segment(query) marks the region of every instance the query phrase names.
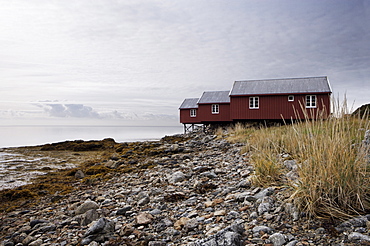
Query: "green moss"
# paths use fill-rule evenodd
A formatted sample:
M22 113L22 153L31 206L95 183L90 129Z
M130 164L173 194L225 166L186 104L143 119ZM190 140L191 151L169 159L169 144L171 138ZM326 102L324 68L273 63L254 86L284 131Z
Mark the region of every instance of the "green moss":
M176 135L172 136L166 136L161 139L161 141L169 143L183 142L189 139L189 138L181 136L182 135Z
M122 166L124 167L121 167L117 170L123 173L129 173L134 171L135 169L136 171L136 168L131 166L132 167L126 166Z
M90 167L85 170L85 174L90 175L102 174L107 173L111 170L110 169L102 165L98 165Z
M28 189L22 189L18 190L18 189L16 190L8 190L2 194L2 198L7 199L8 199L11 201L18 200L16 199L21 199L32 198L36 196L36 194L32 192Z

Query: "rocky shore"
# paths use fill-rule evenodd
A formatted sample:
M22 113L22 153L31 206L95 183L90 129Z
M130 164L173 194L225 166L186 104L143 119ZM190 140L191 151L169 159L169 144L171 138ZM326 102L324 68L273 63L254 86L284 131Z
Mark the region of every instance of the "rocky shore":
M241 155L242 144L232 144L215 136L198 133L164 138L158 142L129 143L119 144L107 139L102 146L93 145L81 147L76 143L48 145L41 151L87 151L91 148L110 150L98 162L89 164L88 168L75 168L68 173L72 188L66 192L47 193L37 199L37 204L25 202L0 214L0 240L2 246L91 245L147 245L154 246L177 245L209 246L270 245L370 245L370 215L360 216L343 222L322 220L311 218L297 210L289 199L289 187L254 187L251 182L253 167L249 161L248 153ZM292 169L294 178L294 161L287 161L285 166ZM10 201L15 193L7 193ZM7 198L3 192L1 204ZM73 145L75 149L67 147Z

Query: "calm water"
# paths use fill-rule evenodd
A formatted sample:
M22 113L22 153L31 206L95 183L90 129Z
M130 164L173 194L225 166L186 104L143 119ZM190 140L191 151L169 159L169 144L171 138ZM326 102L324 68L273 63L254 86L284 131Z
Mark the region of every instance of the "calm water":
M171 135L181 133L183 132L183 126L142 126L138 127L134 126L0 126L0 148L7 147L30 146L69 140L101 140L105 138L113 138L117 142L127 142L151 140L158 140L167 135Z

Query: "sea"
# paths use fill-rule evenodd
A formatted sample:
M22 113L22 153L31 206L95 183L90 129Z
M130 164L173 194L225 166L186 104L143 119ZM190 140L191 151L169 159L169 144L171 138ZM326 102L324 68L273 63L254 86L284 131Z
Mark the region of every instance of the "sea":
M50 167L50 163L58 163L58 160L53 160L48 158L35 156L26 156L23 154L12 151L12 147L33 146L70 140L101 140L107 138L112 138L118 143L125 142L148 141L155 141L159 140L163 137L183 133L183 126L0 126L0 190L14 188L32 182L33 178L44 174L42 169L45 165ZM59 168L71 168L68 163L61 162ZM37 165L38 170L34 170Z
M31 126L0 126L0 148L11 147L32 146L64 141L71 140L101 140L105 138L112 138L117 142L153 141L158 140L167 135L171 135L183 133L183 126L43 126L33 125Z

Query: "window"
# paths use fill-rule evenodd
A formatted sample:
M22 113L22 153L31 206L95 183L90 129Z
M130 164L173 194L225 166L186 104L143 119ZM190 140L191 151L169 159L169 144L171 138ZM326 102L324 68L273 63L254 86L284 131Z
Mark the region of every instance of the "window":
M213 104L212 107L212 114L219 114L219 105L217 104Z
M190 117L196 117L196 109L190 109Z
M252 109L258 109L259 107L259 97L250 97L249 100L249 108Z
M316 108L316 95L307 95L306 98L306 108Z
M288 98L289 103L290 102L294 101L294 95L289 95Z

